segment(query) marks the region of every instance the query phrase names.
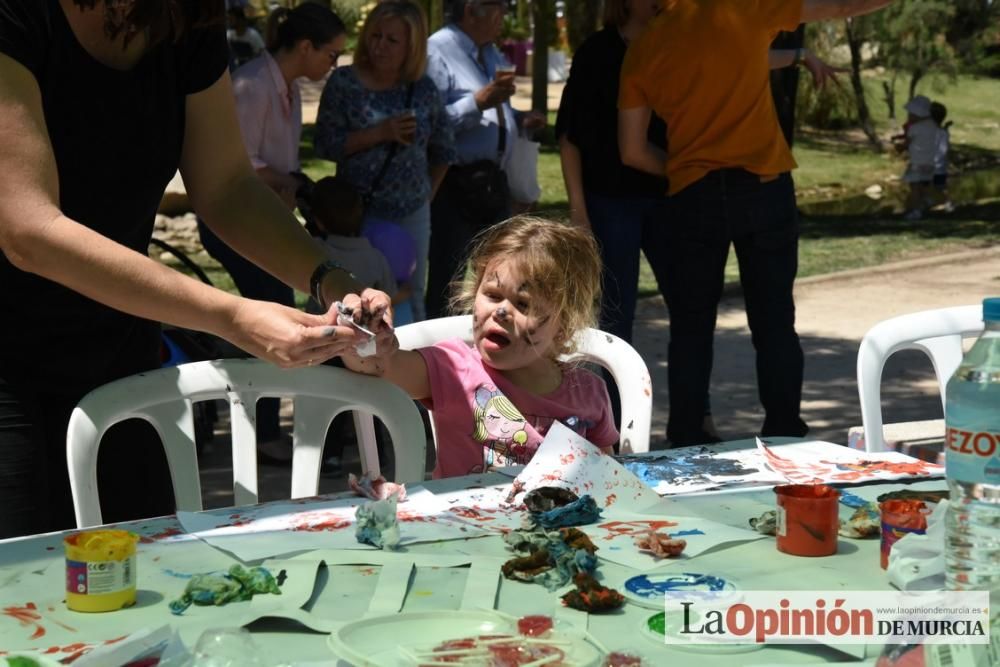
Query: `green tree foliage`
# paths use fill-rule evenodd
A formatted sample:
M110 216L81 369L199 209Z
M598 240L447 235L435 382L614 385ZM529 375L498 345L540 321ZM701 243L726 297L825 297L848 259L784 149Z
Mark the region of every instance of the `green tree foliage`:
M913 96L920 81L926 76L937 74L953 78L957 75L958 65L955 50L947 38L947 33L956 15L956 9L953 3L945 0L909 0L905 2L894 3L865 19L871 23L878 46L879 60L888 68L905 73L910 77L907 100Z
M996 0L953 0L954 15L946 33L947 40L953 47L965 70L985 75L1000 76L1000 3Z
M799 87L796 102L796 121L798 125L804 124L821 129L839 129L856 126L858 122L857 108L849 83L843 82L839 85L830 83L818 91L814 86L812 77L803 72L799 79ZM845 42L844 26L841 22L827 22L807 24L805 42L809 49L826 62L837 65L846 65L845 56L841 47Z

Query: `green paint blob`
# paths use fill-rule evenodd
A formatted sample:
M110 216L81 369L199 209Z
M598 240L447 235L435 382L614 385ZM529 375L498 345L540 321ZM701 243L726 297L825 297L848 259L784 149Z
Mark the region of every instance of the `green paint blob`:
M7 658L7 662L10 667L39 667L39 663L35 660L29 657L19 656L12 656Z
M647 619L647 626L650 631L661 636L665 635L665 612L660 612L655 614Z

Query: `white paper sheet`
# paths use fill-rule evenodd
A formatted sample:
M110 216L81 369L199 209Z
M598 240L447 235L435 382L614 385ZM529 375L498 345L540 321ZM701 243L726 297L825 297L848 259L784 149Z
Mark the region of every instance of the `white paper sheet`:
M533 458L516 479L514 484L519 485L526 491L545 486L566 488L581 496L588 493L602 510L638 511L659 501L657 494L613 458L604 454L594 445L556 421L552 426ZM517 494L515 499L519 502L523 500L523 492Z

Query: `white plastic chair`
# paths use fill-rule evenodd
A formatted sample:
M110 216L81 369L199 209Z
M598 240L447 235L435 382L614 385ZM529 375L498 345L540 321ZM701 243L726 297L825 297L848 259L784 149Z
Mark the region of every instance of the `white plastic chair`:
M886 450L881 405L881 377L886 360L895 352L907 349L921 350L930 357L939 383L942 407L946 398L946 384L959 365L963 355L962 338L977 336L983 329L982 306L976 305L929 310L895 317L878 323L867 332L860 345L857 361L857 377L866 451L874 452Z
M78 527L102 524L97 485L97 457L100 440L110 426L125 419L140 418L152 423L164 445L178 510L197 511L203 509L195 442L193 402L220 399L228 401L231 416L234 500L236 505L252 504L258 501L256 449L255 406L260 397L292 397L294 410L291 498L317 495L325 435L335 415L345 411L355 411L355 421L370 430L372 447L361 452L362 469L375 473L380 472L371 415L379 416L391 434L394 447L396 482L416 482L424 479L426 441L420 412L402 390L386 381L327 366L284 370L256 359L195 362L126 377L93 390L82 399L71 415L67 436L67 460Z
M594 329L587 329L576 336L577 352L566 360L581 360L595 363L609 370L619 388L621 401L620 450L623 454L649 451L652 407L652 393L650 376L647 367L638 352L623 340L611 334ZM429 346L444 340L458 338L470 344L473 340L472 315L460 315L419 322L399 327L396 332L401 349L413 349Z

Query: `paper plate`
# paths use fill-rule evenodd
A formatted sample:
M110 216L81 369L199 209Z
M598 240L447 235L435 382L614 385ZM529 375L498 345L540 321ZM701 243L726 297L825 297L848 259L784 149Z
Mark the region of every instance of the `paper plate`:
M690 639L676 633L683 622L681 612L672 612L668 615L661 611L643 619L640 628L640 633L648 639L666 648L689 652L724 654L731 654L751 652L765 648L765 643L733 644L712 644L692 643ZM665 636L654 627L658 625L665 628L666 632L671 633L672 641L668 645L665 641Z
M664 593L669 592L690 592L735 593L738 587L730 580L719 575L685 572L649 572L627 578L618 588L626 600L636 605L653 609L664 609ZM733 602L737 601L734 595Z
M341 658L358 667L413 667L415 663L400 652L398 646L410 649L430 649L446 641L491 634L517 634L517 627L504 617L490 612L473 610L447 611L435 611L402 613L364 619L344 625L330 635L328 641L330 648ZM567 653L567 660L582 667L597 667L601 660L600 652L581 637L565 633L552 633L551 639L568 644L559 647Z

